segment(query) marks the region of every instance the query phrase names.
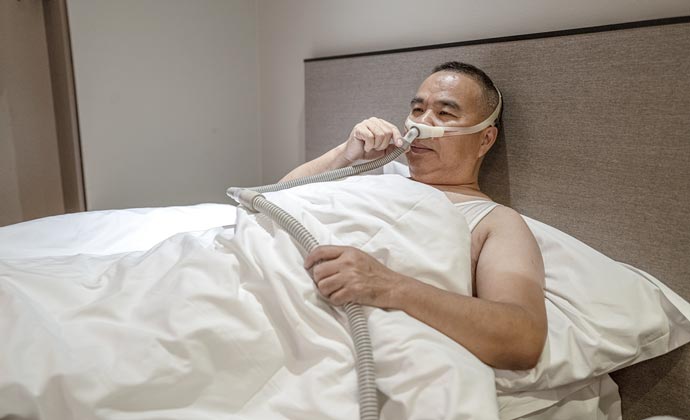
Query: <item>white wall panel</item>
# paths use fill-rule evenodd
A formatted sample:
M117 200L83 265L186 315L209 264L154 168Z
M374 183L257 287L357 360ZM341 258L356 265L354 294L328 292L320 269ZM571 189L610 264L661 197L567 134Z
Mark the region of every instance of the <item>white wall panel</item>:
M252 0L69 0L68 5L81 136L87 204L88 210L225 201L224 191L227 186L254 184L261 179L260 146L258 135L258 82L256 28L256 3Z

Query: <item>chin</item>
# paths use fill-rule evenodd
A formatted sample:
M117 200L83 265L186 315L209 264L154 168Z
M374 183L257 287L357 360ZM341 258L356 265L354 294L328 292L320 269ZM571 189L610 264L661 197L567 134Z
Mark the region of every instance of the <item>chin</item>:
M432 173L423 170L419 167L410 163L409 167L410 171L410 179L427 184L434 184L436 183Z
M408 160L410 175L410 179L419 182L431 185L449 185L461 183L455 176L448 176L454 172L452 169L440 167L430 168L427 164L426 166L418 162Z

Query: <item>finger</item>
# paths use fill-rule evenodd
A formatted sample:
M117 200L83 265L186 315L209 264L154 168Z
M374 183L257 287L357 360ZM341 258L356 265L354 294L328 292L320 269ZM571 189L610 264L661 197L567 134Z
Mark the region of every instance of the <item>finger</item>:
M330 295L328 299L330 303L336 306L341 306L351 301L350 293L344 288L341 288Z
M376 148L376 150L385 150L391 142L393 139L393 133L389 131L387 131L381 139L381 141L377 143Z
M391 136L391 133L387 131L387 127L377 121L367 126L374 135L373 149L377 150L381 150L382 145L387 144L387 143Z
M309 270L314 264L320 261L325 261L335 259L337 258L345 251L346 247L331 245L324 245L316 248L305 258L304 267Z
M370 151L374 148L375 144L375 134L371 132L371 135L364 140L363 141L364 143L363 148L365 152L369 152Z
M378 145L383 142L385 137L385 133L383 129L374 122L369 122L367 125L367 129L372 133L372 137L365 145L366 152L367 151L373 150L377 149Z
M398 147L402 147L403 145L402 137L403 137L399 130L395 125L391 124L390 123L391 126L393 143Z
M379 120L380 125L385 134L380 143L377 143L377 150L385 150L390 143L394 141L397 134L399 137L399 130L392 124L384 120Z
M343 288L344 285L341 277L336 274L327 278L322 279L317 285L318 290L324 297L329 298L335 292Z
M365 120L367 127L374 135L374 148L378 148L384 142L386 138L390 136L389 129L385 121L375 117Z
M382 125L384 123L385 129L389 136L385 145L386 146L379 149L382 150L386 148L390 143L394 143L399 147L403 144L398 140L402 138L402 136L400 132L396 126L389 122L381 119Z
M398 137L402 137L400 132L397 126L387 121L383 120L381 121L386 125L387 129L387 130L391 132L393 136Z
M356 127L354 131L354 138L362 142L365 152L371 150L372 145L374 140L374 135L369 129L366 125L361 125Z
M314 265L312 272L312 277L314 281L318 284L322 280L339 272L342 268L342 264L339 264L336 259L332 260L327 260L320 263Z
M401 138L403 137L397 126L394 125L390 123L389 124L394 138Z

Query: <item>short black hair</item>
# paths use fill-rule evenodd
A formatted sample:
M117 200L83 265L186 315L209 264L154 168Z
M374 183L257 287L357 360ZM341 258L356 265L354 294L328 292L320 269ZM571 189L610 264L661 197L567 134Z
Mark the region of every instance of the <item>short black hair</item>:
M473 65L456 61L449 61L436 66L431 73L432 74L442 71L448 71L463 74L471 78L477 82L481 88L484 99L485 109L487 116L491 114L497 107L499 100L499 96L498 91L490 77L485 72Z

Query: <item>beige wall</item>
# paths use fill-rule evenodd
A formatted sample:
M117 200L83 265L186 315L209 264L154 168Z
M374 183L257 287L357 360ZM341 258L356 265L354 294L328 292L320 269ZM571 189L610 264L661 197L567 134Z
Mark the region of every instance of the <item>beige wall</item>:
M38 1L18 1L0 0L0 226L21 221L64 212L56 134L42 3Z
M327 0L257 0L259 7L259 51L261 95L260 99L263 175L263 182L274 181L304 160L304 84L303 59L324 56L416 46L600 25L683 15L690 15L690 0L582 0L578 1L560 0L441 0L424 2L405 0L351 0L347 1ZM349 133L333 133L334 137L345 139Z
M88 210L112 208L155 206L208 202L225 202L225 188L231 185L248 185L258 183L261 177L261 161L258 131L258 81L256 27L256 5L254 0L69 0L68 3L87 204Z
M83 153L88 209L177 204L225 200L223 193L226 186L272 182L304 160L304 58L459 41L581 27L690 14L690 3L686 0L583 0L578 2L547 0L496 0L479 2L466 0L440 0L423 3L408 0L350 1L322 0L121 0L68 0ZM344 139L348 133L333 133L334 137Z

